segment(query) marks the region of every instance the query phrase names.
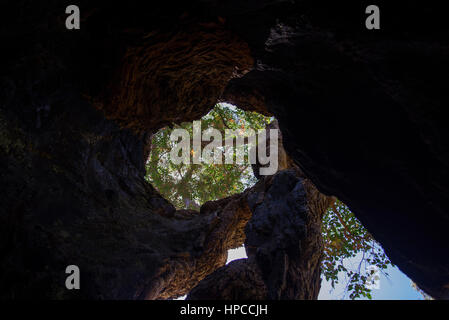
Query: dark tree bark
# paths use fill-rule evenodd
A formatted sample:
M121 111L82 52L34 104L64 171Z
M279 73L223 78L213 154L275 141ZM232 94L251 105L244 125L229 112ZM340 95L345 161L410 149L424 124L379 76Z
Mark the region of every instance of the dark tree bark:
M226 300L241 299L251 300L258 299L317 299L321 282L320 276L323 247L321 232L321 222L322 216L332 201L332 197L327 197L319 193L315 187L296 169L288 169L279 172L275 175L261 179L247 194L247 200L252 212L252 216L245 228L246 239L245 244L248 259L242 259L223 267L219 269L199 283L189 294L187 299L222 299Z
M110 1L77 1L82 13L81 30L65 29L65 4L54 1L5 0L0 3L2 51L0 63L0 298L62 298L163 299L185 294L201 280L224 264L226 249L244 242L244 225L252 216L244 194L205 205L199 215L176 210L143 179L149 136L163 126L200 118L218 101L234 102L241 108L273 115L278 119L288 154L320 191L343 200L381 244L392 261L434 298L449 298L449 252L446 236L449 225L449 138L447 122L449 55L447 48L449 32L444 10L431 0L423 11L421 1L377 1L384 13L380 32L366 31L364 3L355 5L350 1L193 1L153 3L129 0L118 6ZM266 284L270 270L259 270L270 298L299 297L302 289L307 299L316 296L316 258L311 251L311 274L304 273L303 287L275 289L284 281L278 277L275 284ZM82 290L65 290L65 266L76 263L82 271ZM251 209L257 216L275 212L269 208L269 201ZM291 260L287 270L304 270L309 261ZM269 238L255 244L264 248Z

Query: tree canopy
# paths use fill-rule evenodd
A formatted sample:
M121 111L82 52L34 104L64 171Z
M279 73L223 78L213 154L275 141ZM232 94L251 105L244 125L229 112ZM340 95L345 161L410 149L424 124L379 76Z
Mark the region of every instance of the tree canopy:
M353 299L364 297L371 299L371 286L366 284L380 279L374 279L382 273L388 277L386 270L392 264L388 258L380 245L364 227L345 204L338 200L326 211L322 223L322 228L324 244L324 256L322 262L322 274L326 280L330 281L333 288L341 281L341 273L343 274L346 282L345 294L349 292L349 298ZM355 267L350 263L346 263L348 260L355 261Z
M150 158L147 163L147 178L159 192L174 204L178 209L198 209L205 201L220 199L243 191L254 184L257 180L252 173L251 164L209 164L205 163L197 164L175 164L170 161L169 154L176 142L170 141L170 135L173 129L179 127L187 130L192 137L193 128L192 123L184 123L180 126L168 127L161 130L152 137ZM270 118L254 112L246 112L230 105L218 104L214 109L201 119L201 129L213 128L221 130L223 138L225 129L240 130L251 129L255 130L262 129L270 122Z

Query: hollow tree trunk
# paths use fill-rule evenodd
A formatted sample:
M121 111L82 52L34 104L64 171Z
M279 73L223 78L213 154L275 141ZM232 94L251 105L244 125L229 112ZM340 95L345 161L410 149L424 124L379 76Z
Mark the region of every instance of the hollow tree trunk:
M201 209L202 216L191 216L187 210L177 212L144 181L143 159L148 155L147 138L164 125L199 119L218 101L234 102L239 107L277 116L288 153L320 190L344 201L384 248L393 262L434 298L449 298L449 252L446 233L449 227L449 166L447 113L448 97L448 64L446 11L431 0L422 11L422 1L380 1L383 28L378 32L365 29L364 7L349 1L195 1L161 1L156 3L129 0L118 6L110 1L77 0L82 16L81 30L65 29L65 4L54 1L5 0L0 3L2 51L0 63L0 297L39 298L164 298L186 293L175 285L188 268L195 279L186 287L193 287L205 275L223 264L225 249L243 241L243 232L232 232L234 223L250 218L250 210L234 211L230 203L209 204ZM83 276L81 291L67 291L64 286L66 265L78 264ZM212 254L211 269L203 264ZM215 235L230 240L218 244Z

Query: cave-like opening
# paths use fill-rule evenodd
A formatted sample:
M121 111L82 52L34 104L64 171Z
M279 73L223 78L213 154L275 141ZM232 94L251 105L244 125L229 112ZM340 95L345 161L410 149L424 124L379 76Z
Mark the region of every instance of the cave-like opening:
M256 183L258 179L254 176L249 157L249 146L246 142L242 149L234 148L232 158L236 160L239 155L243 156L244 162L240 163L235 162L226 164L222 155L215 156L213 163L208 163L202 158L208 150L204 149L209 142L201 141L202 152L198 164L194 163L195 151L190 142L189 162L174 163L171 158L171 153L177 142L170 139L174 129L184 129L192 138L193 134L193 122L185 122L171 127L164 127L154 134L151 139L151 150L146 165L146 179L168 200L178 209L194 210L199 211L200 207L206 202L225 198L242 192ZM225 103L218 103L212 110L199 120L201 125L201 130L206 131L211 128L218 130L223 138L222 144L218 141L222 146L217 149L224 154L225 136L225 131L236 130L238 134L242 134L247 130L258 130L263 128L274 119L255 112L242 110L233 105Z

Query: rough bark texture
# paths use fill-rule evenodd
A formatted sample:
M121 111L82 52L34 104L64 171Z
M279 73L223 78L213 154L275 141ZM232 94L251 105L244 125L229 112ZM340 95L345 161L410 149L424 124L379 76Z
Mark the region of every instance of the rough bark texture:
M275 175L261 179L247 194L247 200L253 214L245 229L246 238L245 245L248 259L242 259L219 269L199 283L188 295L187 300L206 299L232 300L237 299L314 299L318 297L321 282L320 275L320 265L323 252L323 246L321 234L321 217L333 199L319 193L316 188L295 169L288 169L279 172Z
M446 235L449 228L449 161L447 116L449 59L448 33L445 12L436 1L377 1L382 13L381 31L366 31L364 10L369 3L362 1L222 1L207 0L153 3L129 0L117 5L109 1L77 1L82 15L81 30L65 30L65 2L9 0L0 3L2 54L0 62L0 182L0 297L5 298L166 298L185 293L203 277L223 264L225 248L232 247L237 225L249 217L249 210L229 208L239 199L233 198L219 206L225 220L204 209L198 216L176 211L143 179L148 136L170 121L189 121L205 114L215 101L233 101L243 108L273 114L278 119L287 152L319 190L344 201L382 245L393 262L434 298L449 298L449 252ZM84 273L81 291L64 290L65 266L77 263ZM244 74L252 60L254 69Z
M199 119L214 105L224 90L227 83L233 78L238 77L249 71L253 63L247 44L225 29L223 23L214 23L210 22L191 26L187 25L169 33L155 31L145 35L143 42L135 47L127 48L120 70L105 92L94 99L94 105L103 110L108 118L116 120L121 124L134 130L144 132L149 128L160 128L170 124Z

